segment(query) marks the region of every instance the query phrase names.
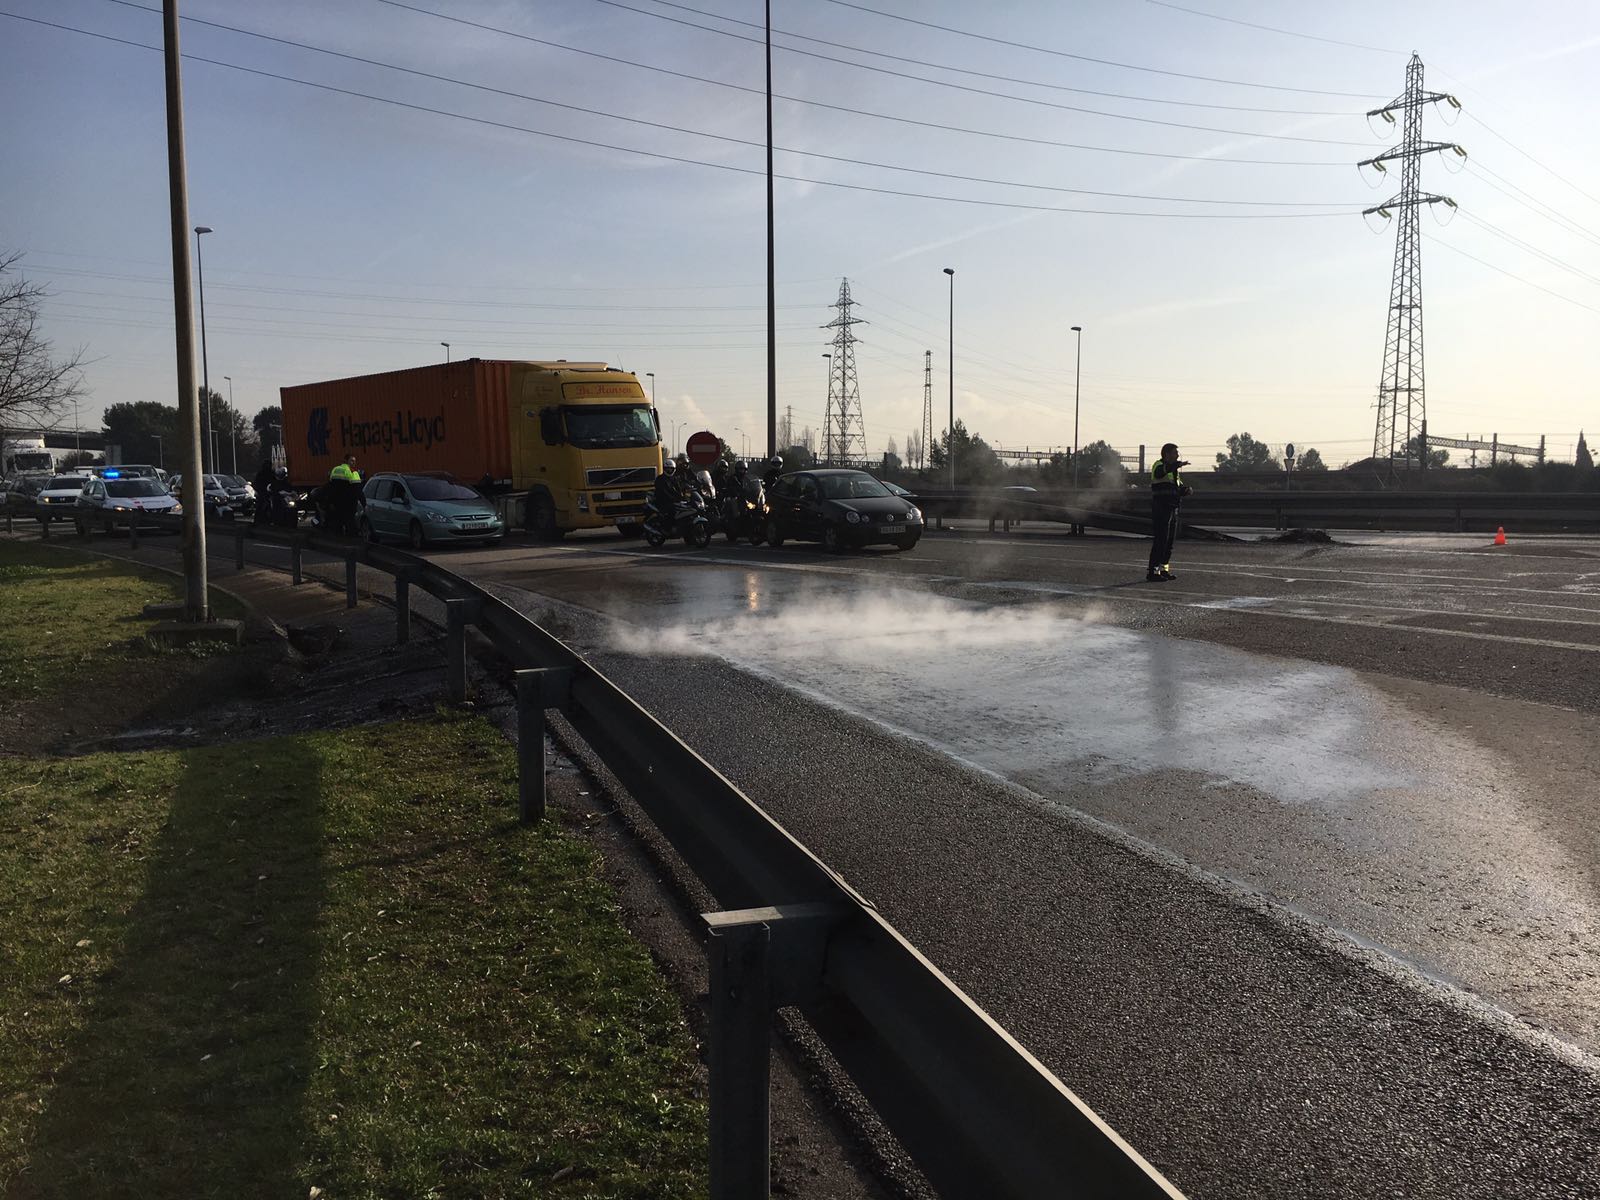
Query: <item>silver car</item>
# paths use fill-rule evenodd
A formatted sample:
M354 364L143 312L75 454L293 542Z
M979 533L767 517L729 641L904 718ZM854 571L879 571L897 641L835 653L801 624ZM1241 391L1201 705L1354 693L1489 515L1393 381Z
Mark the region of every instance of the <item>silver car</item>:
M47 480L34 499L37 505L41 523L47 525L53 520L67 520L73 516L78 498L89 480L79 474L56 475Z

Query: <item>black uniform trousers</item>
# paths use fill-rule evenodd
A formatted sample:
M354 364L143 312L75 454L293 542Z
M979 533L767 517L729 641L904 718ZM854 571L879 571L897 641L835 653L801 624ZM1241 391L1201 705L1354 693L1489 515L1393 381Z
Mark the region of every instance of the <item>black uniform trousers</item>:
M1152 543L1148 570L1156 573L1169 563L1177 535L1179 504L1178 496L1157 492L1152 494Z

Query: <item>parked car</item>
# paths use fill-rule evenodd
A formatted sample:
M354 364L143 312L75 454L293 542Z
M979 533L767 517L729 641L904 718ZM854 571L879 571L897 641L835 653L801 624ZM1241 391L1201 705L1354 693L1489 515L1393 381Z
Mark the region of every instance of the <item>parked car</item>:
M915 547L923 532L923 519L920 510L865 471L850 469L819 469L783 475L769 491L768 543L776 548L789 538L820 541L824 548L834 552L871 544L892 544L907 552Z
M229 477L213 474L202 475L204 483L204 496L205 512L209 518L232 520L235 515L236 506L226 481ZM176 497L182 497L182 474L173 474L167 482L168 489Z
M126 523L139 513L181 515L182 510L177 498L172 495L154 478L134 477L130 478L98 478L89 480L77 498L73 520L78 533L86 537L92 525L97 524L109 534L118 523Z
M482 494L446 476L384 472L370 477L363 486L366 503L362 526L364 535L376 543L386 538L403 539L415 550L433 542L475 540L494 542L502 539L506 527L492 504Z
M19 502L31 502L39 493L42 488L53 476L49 474L43 474L31 472L19 472L7 478L0 487L3 491L0 500L9 505L13 497Z
M253 485L242 476L235 474L219 474L217 477L228 495L230 504L237 514L252 515L255 507L256 495Z
M65 474L49 477L34 498L39 507L40 522L47 525L54 519L67 520L73 515L77 499L87 482L84 477L74 474Z

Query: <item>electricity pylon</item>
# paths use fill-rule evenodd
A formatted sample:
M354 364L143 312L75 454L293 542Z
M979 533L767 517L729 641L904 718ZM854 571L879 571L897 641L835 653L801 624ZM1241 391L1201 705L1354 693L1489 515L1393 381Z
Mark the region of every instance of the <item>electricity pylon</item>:
M1426 447L1418 440L1424 437L1426 422L1419 207L1440 203L1455 208L1452 198L1420 191L1420 162L1422 155L1448 149L1465 158L1465 151L1455 143L1422 141L1422 106L1444 101L1459 109L1461 104L1451 95L1423 91L1423 63L1414 53L1407 65L1405 91L1396 101L1367 113L1394 123L1396 111L1404 113L1400 148L1359 163L1386 172L1385 162L1402 162L1401 191L1384 203L1364 210L1363 216L1375 214L1387 219L1399 210L1385 349L1379 387L1373 460L1389 462L1391 473L1396 464L1410 467L1413 455L1420 466L1426 465Z
M829 362L830 377L829 392L830 401L824 434L824 452L826 461L832 465L863 464L867 458L866 440L857 379L854 352L856 339L851 328L856 324L867 323L852 315L852 304L848 279L842 279L838 299L833 306L840 313L835 319L822 327L836 330Z

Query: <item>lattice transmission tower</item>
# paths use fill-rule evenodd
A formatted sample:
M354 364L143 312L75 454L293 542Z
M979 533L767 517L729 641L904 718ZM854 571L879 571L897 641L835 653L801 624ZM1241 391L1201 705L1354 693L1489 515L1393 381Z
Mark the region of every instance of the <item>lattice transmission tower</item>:
M1454 209L1456 203L1448 197L1420 191L1420 162L1423 155L1448 150L1466 157L1459 144L1422 140L1423 106L1444 101L1459 109L1461 104L1451 95L1424 91L1422 59L1414 53L1407 64L1405 92L1391 103L1368 113L1394 123L1397 111L1403 118L1400 148L1359 163L1385 172L1387 162L1402 162L1401 191L1385 203L1364 210L1363 216L1377 214L1386 219L1399 211L1384 357L1377 398L1377 415L1373 459L1394 466L1426 465L1426 418L1419 212L1422 206L1443 203Z
M824 460L833 465L865 464L867 457L866 438L860 401L854 350L857 340L853 333L853 325L867 323L851 314L853 305L848 280L844 278L841 283L838 299L832 307L839 311L834 320L820 328L836 330L829 362L829 396L824 428Z
M931 349L925 352L924 383L924 410L916 463L914 465L917 470L921 470L925 467L927 454L933 438L933 407Z

